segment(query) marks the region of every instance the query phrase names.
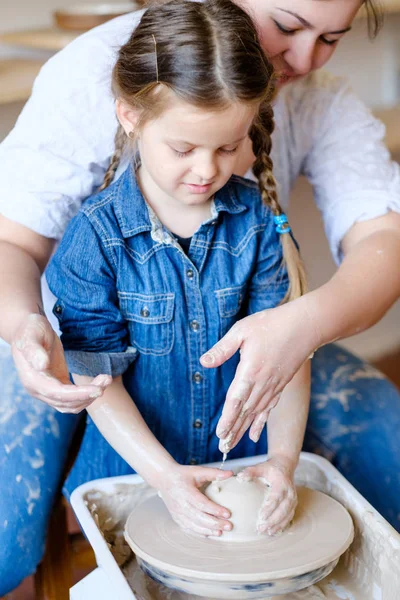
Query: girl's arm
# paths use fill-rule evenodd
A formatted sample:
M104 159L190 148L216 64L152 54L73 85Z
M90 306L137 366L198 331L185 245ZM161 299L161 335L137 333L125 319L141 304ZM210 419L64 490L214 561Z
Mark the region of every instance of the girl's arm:
M246 478L261 477L267 481L270 486L269 493L259 515L258 528L261 533L267 533L273 535L285 529L293 518L297 503L297 496L294 481L294 474L299 458L303 442L308 414L310 395L310 361L307 361L282 392L281 398L276 407L271 410L268 420L268 460L253 467L246 468L240 476ZM265 419L261 418L253 422L252 431L254 439L259 439Z
M20 380L30 394L62 412L78 412L102 393L103 385L101 380L92 380L84 387L73 386L70 382L62 348L58 338L44 315L41 294L40 279L54 247L54 240L44 237L23 226L0 215L0 337L10 344Z
M101 433L110 444L135 471L139 473L150 486L158 490L172 516L179 526L199 535L221 535L222 531L232 527L228 520L230 513L225 509L209 500L199 489L204 483L218 479L225 479L231 476L232 472L211 468L184 466L178 464L158 441L148 427L132 399L124 387L121 377L116 377L100 399L96 400L86 409ZM83 385L88 381L86 376L73 375L74 380Z

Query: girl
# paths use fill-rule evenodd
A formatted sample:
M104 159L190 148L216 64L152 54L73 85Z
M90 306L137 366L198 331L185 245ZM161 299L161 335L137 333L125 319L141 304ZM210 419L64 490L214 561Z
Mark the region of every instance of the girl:
M199 359L240 317L294 299L303 293L305 286L302 266L286 220L278 203L270 155L272 128L272 68L261 49L251 18L229 0L207 0L202 4L179 0L150 8L120 52L112 77L120 128L116 137L116 149L101 192L90 198L69 227L47 273L48 284L57 298L55 309L62 332L62 340L75 381L82 383L101 374L113 376L113 382L87 410L102 434L134 470L159 491L177 524L200 535L219 535L231 526L227 510L206 499L198 488L210 479L230 477L231 473L194 465L220 459L220 450L227 453L236 440L229 439L219 445L214 431L238 363L238 356L217 370L204 371ZM269 421L269 460L244 472L244 477L263 476L271 485L271 492L260 514L259 529L272 535L285 528L293 517L296 501L293 478L304 436L309 396L309 367L307 363L287 386ZM128 468L93 431L93 422L89 420L79 457L70 477L74 486L91 478L126 473ZM249 134L257 157L254 170L260 182L261 198L255 183L233 176L238 151ZM232 451L232 458L264 453L267 441L257 420L250 431L251 440L243 438ZM109 187L127 139L137 143L137 169L130 165L118 181ZM282 271L282 255L289 271Z

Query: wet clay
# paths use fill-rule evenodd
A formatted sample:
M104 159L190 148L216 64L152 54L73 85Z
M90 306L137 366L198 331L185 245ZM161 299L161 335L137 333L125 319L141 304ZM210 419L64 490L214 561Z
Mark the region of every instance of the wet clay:
M353 523L347 511L339 503L323 493L305 488L298 488L299 505L292 526L276 538L260 534L257 539L235 543L207 538L196 538L183 531L174 523L161 499L153 497L139 505L128 518L124 535L136 556L156 569L174 576L219 582L239 582L245 584L258 584L275 579L293 578L324 567L338 558L349 546L353 538Z
M217 504L226 508L231 512L231 516L230 520L234 526L231 532L224 532L222 536L213 538L225 542L229 541L236 542L252 541L260 539L260 535L256 528L259 510L268 494L270 489L266 483L259 478L248 480L241 479L240 477L232 477L222 481L215 481L209 484L204 491L205 495Z

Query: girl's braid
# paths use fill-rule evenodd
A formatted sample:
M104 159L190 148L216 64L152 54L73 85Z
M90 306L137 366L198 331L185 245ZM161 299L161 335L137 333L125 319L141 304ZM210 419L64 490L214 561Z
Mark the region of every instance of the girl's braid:
M269 102L265 102L260 106L259 113L250 132L250 137L253 143L253 151L256 157L256 160L253 166L253 171L259 182L263 202L270 207L275 217L282 213L278 200L276 182L273 173L273 163L270 155L272 147L272 133L274 129L273 109Z
M270 155L272 147L272 133L274 129L273 109L269 101L265 101L261 105L257 116L250 131L250 135L253 145L253 151L256 158L253 167L253 171L259 182L262 200L272 211L274 217L283 214L278 199L276 182L273 173L273 163ZM284 233L279 235L283 250L283 259L288 272L289 280L289 288L283 302L292 300L304 294L307 290L307 285L304 267L294 240L289 233Z
M108 187L112 182L119 165L125 147L126 141L126 134L124 130L120 124L115 135L115 148L114 153L111 158L110 164L105 174L103 182L99 189L101 191Z

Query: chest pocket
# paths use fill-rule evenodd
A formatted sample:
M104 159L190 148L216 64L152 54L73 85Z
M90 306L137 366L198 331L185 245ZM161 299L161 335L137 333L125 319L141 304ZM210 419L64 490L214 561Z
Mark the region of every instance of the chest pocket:
M174 343L174 325L173 320L175 295L173 293L169 294L153 294L149 295L118 291L121 312L128 323L131 340L131 344L144 354L159 355L164 355L170 352Z
M244 316L245 307L246 285L231 287L215 291L217 299L220 325L219 330L219 337L221 337L227 333L234 323Z

